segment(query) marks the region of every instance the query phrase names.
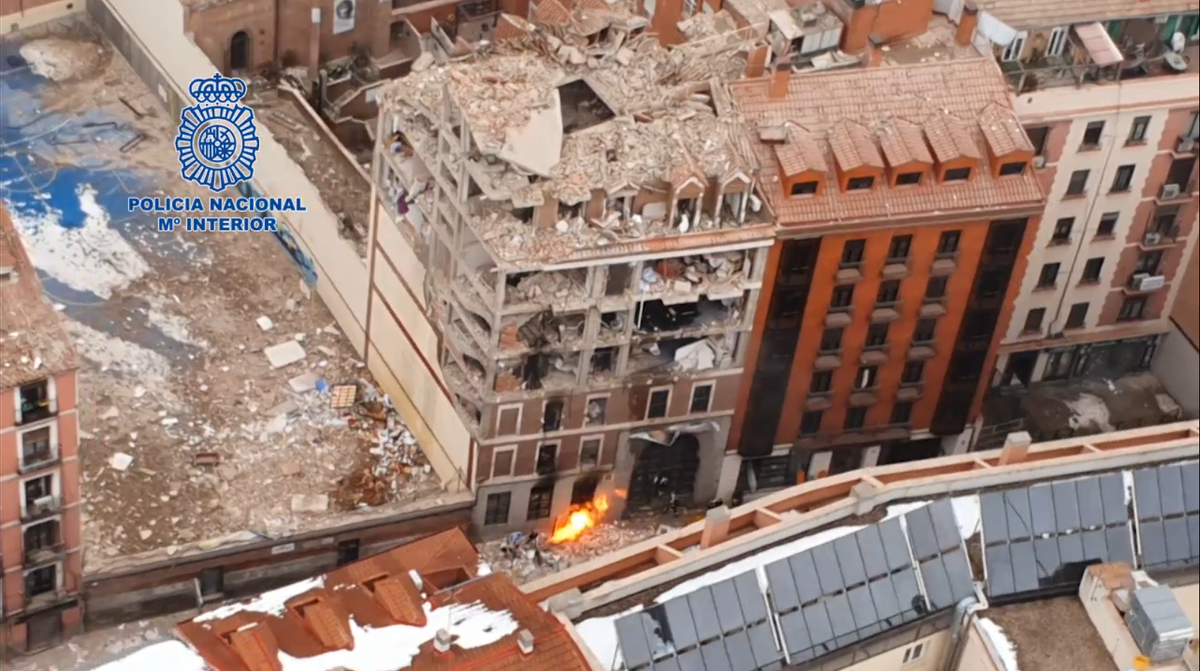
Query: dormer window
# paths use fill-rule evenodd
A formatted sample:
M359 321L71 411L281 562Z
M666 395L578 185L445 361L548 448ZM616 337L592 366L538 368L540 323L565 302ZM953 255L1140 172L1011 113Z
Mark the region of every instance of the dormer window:
M922 172L904 172L896 176L896 186L915 186L920 184L922 180L923 174Z
M1023 174L1025 172L1027 163L1022 161L1020 162L1011 162L1002 164L999 169L999 176L1014 176Z
M875 179L874 176L863 176L861 177L854 177L847 180L846 191L861 191L873 189Z
M943 182L959 182L966 181L970 178L971 172L971 168L967 167L957 168L947 169L943 174Z
M818 192L819 183L814 180L812 181L796 182L791 185L790 192L791 196L814 195Z

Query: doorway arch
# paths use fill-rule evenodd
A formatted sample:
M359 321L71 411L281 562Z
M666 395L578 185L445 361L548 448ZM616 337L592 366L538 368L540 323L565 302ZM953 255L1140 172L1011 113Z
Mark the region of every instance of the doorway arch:
M238 31L230 38L229 55L229 66L231 72L243 71L249 69L250 59L250 37L246 31Z

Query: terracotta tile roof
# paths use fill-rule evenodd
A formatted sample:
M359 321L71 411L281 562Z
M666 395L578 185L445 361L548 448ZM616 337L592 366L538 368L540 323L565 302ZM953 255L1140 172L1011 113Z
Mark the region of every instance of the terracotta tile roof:
M15 387L76 368L77 364L76 356L67 334L53 308L43 294L41 285L21 239L4 205L0 202L0 267L8 273L8 279L0 279L0 389Z
M493 32L494 39L498 41L506 40L521 39L526 37L533 31L534 27L525 20L515 16L507 14L502 14L497 22L497 26Z
M992 104L1011 109L1008 84L992 59L980 58L881 68L792 75L786 96L771 100L767 78L729 82L727 86L747 128L791 124L808 130L822 151L830 151L826 135L837 122L846 120L875 131L898 120L921 127L937 159L973 155L983 157L979 149L984 141L978 118ZM950 215L957 213L986 216L1022 208L1033 208L1043 201L1042 189L1030 170L1023 175L994 179L982 169L969 182L952 184L931 183L915 188L893 189L883 187L847 194L828 187L820 197L791 198L781 191L775 146L753 137L762 167L761 185L773 213L782 226L822 226L840 223L919 218L935 213ZM836 176L828 175L831 185Z
M866 167L880 169L885 167L873 133L862 125L843 118L833 124L828 134L830 148L840 168L844 171L853 170Z
M984 110L980 117L981 130L993 156L999 157L1008 155L1015 152L1032 152L1034 148L1024 131L1014 111L1010 108L994 104Z
M894 119L889 123L884 123L877 129L877 133L883 153L889 165L894 167L912 163L919 163L930 165L934 162L921 128L915 124L901 119Z
M322 577L263 594L258 599L223 607L178 625L178 631L214 671L281 671L283 656L305 660L307 669L324 669L386 666L417 671L490 671L521 668L525 671L588 671L585 658L556 617L541 609L503 575L477 576L478 554L460 530L451 530L338 569ZM441 654L433 648L436 628L446 628L453 638L449 651ZM533 634L534 648L529 655L522 654L516 640L523 629ZM450 571L458 579L438 585L434 577ZM381 650L394 653L394 659L380 659Z
M991 14L1010 27L1020 30L1031 28L1048 28L1077 23L1105 22L1115 20L1195 12L1198 7L1196 0L1059 0L1054 2L1043 0L977 0L977 6Z
M570 22L571 16L567 8L558 0L542 0L538 5L533 18L534 22L547 25L566 24Z
M809 171L825 172L829 169L822 150L813 135L801 129L789 128L787 142L771 145L775 156L785 176L795 176Z

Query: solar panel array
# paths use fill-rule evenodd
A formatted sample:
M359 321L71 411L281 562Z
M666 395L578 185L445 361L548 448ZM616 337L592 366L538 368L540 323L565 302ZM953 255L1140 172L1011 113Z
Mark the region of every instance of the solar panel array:
M1181 464L1173 464L1134 471L1133 476L1141 562L1144 569L1172 569L1200 564L1200 461Z
M663 671L775 671L783 667L783 655L777 646L764 596L753 570L735 577L707 586L640 612L620 617L615 624L625 669Z
M1126 503L1126 492L1122 473L1055 482L980 494L980 507L988 595L994 598L1052 588L1078 585L1086 566L1092 563L1119 562L1133 563L1132 535Z

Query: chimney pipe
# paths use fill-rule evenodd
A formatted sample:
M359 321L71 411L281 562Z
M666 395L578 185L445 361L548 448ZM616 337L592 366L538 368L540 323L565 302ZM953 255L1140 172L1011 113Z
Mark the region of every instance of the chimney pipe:
M955 42L961 46L970 46L978 24L978 15L979 11L976 5L969 0L967 0L964 4L955 37Z
M791 64L786 62L777 62L774 67L771 76L769 87L769 99L774 100L780 100L787 97L791 75Z
M519 648L522 654L527 656L533 653L534 647L534 638L531 632L527 629L522 629L519 633L517 638Z
M439 653L445 653L449 652L451 645L451 637L449 632L445 628L437 630L434 641L434 648Z
M1022 431L1008 434L1005 444L1002 449L1001 454L997 464L1001 466L1025 462L1029 448L1032 442L1032 438L1028 432Z

